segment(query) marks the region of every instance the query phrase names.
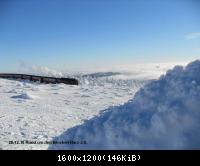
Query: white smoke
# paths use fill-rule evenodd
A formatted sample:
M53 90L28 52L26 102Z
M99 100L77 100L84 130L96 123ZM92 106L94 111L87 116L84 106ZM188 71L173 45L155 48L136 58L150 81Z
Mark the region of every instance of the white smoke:
M19 68L19 72L25 74L32 74L46 76L58 77L62 77L63 76L62 72L57 71L53 69L51 69L45 66L33 65L22 62L20 62Z
M109 108L100 115L88 121L83 124L70 129L54 139L54 141L68 141L72 140L77 141L85 140L88 144L55 144L50 146L49 149L200 149L200 71L200 61L198 60L189 64L185 67L177 66L167 72L166 75L161 76L158 80L150 82L137 92L133 99L123 105Z

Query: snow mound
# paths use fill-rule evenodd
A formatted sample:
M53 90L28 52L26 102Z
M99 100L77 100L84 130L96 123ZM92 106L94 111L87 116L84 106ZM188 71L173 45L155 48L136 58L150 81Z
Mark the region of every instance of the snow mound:
M64 141L77 141L77 144L53 144L49 146L49 149L200 149L200 73L200 61L196 60L185 67L180 66L176 66L163 75L157 80L151 82L146 85L136 93L133 99L123 105L109 108L103 111L99 116L87 121L83 124L75 127L68 130L58 137L55 137L53 141L61 142ZM80 141L86 141L88 144L80 144Z
M26 92L19 95L13 96L10 98L19 99L23 99L28 100L26 99L31 100L39 97L34 95L33 95L29 93Z

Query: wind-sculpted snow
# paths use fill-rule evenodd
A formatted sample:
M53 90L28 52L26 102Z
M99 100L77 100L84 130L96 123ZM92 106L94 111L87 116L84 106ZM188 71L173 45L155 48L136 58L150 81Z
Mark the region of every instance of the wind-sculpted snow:
M122 105L118 106L110 107L102 112L100 115L87 121L83 124L72 128L60 135L54 138L53 141L57 142L68 141L86 141L88 144L53 144L49 146L49 149L200 149L200 61L197 60L189 64L185 67L177 66L170 70L164 75L163 75L157 80L151 82L146 85L136 93L133 99Z
M85 77L79 76L81 77L76 77L79 81L81 85L86 85L91 87L96 86L109 86L121 88L126 87L124 88L129 87L142 87L140 86L145 84L150 80L143 80L127 79L117 79L110 77L103 77L98 78L87 76L89 77Z

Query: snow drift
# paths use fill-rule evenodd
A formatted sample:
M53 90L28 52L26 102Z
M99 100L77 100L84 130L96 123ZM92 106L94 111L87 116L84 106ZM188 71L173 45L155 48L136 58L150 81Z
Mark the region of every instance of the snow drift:
M39 97L26 92L23 93L19 95L13 96L10 98L17 99L22 99L27 100L25 99L30 100L31 100L35 98L37 98Z
M185 67L177 66L170 70L164 75L161 76L158 80L150 82L137 92L132 100L120 106L111 107L103 111L99 116L87 121L83 124L72 128L68 130L61 135L52 140L57 142L68 141L84 141L88 144L53 144L49 146L49 149L200 149L200 71L200 61L198 60L189 64Z

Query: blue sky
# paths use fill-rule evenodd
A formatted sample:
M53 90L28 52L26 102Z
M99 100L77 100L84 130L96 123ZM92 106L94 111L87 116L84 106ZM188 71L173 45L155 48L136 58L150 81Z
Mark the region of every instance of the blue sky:
M196 0L106 0L0 0L0 72L13 71L16 69L20 62L30 63L30 64L47 66L53 68L61 68L67 65L72 66L96 64L133 63L137 62L178 61L190 60L200 58L200 1Z

